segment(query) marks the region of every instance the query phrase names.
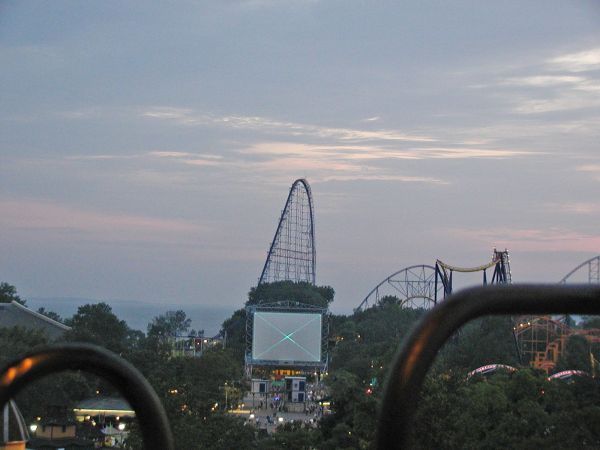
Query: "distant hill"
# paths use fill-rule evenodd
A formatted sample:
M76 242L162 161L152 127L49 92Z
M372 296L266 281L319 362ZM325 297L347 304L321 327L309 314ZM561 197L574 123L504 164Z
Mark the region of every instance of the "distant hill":
M28 307L34 310L43 307L47 310L57 312L62 318L69 318L76 312L78 307L85 304L104 302L110 305L115 313L121 320L125 320L130 327L146 332L148 323L155 317L170 310L183 310L192 321L192 328L196 330L204 329L206 335L212 336L217 334L223 321L231 315L235 308L204 305L174 304L160 304L131 300L104 300L85 298L74 298L50 297L46 298L32 297L26 299Z

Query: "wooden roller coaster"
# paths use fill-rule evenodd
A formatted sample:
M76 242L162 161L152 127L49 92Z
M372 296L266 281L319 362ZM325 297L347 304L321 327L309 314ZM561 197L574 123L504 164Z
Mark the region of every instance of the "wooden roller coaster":
M550 316L540 316L538 317L521 317L515 325L514 329L521 358L524 363L528 362L533 368L542 370L549 373L554 371L560 358L564 353L568 339L576 335L584 337L589 345L600 343L600 329L581 329L568 326L562 318L554 318Z

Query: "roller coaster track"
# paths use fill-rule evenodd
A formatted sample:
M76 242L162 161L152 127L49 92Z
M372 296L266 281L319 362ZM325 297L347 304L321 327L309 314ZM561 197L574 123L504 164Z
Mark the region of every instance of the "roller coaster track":
M470 268L466 268L454 266L445 263L438 259L435 263L446 270L457 272L467 273L481 271L485 270L492 267L496 265L498 261L494 258L493 260L488 263L484 265L479 266Z
M316 281L316 255L313 198L309 184L306 179L296 179L291 187L264 265L258 283L282 281L306 282L314 285Z
M452 292L452 273L457 272L483 272L483 285L488 284L486 270L494 267L494 272L490 284L503 283L510 283L511 279L508 251L498 251L494 249L492 260L486 264L470 268L459 267L445 263L438 259L435 266L425 265L413 265L395 272L378 283L366 296L354 311L360 311L372 306L379 304L381 300L387 296L395 296L402 307L421 308L430 308Z
M466 273L483 272L483 285L492 284L509 284L513 281L510 269L509 254L507 250L501 251L494 249L491 262L482 265L468 268L450 265L438 259L436 262L436 278L439 278L442 283L444 290L444 297L451 295L453 288L453 272ZM489 283L487 277L487 269L495 268Z
M588 268L588 282L591 284L600 284L600 255L589 259L585 261L576 267L568 273L560 280L559 284L564 284L577 272L581 269L587 266Z
M367 295L354 311L360 311L374 305L379 304L380 300L386 296L391 295L397 296L402 306L414 306L428 307L434 305L437 301L439 287L436 276L435 267L428 265L414 265L400 270L387 277L374 287Z

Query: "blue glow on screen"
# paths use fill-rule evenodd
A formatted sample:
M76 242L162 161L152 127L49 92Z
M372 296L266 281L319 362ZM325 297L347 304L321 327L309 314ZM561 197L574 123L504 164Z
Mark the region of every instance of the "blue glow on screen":
M255 312L254 319L252 353L252 359L257 360L280 361L296 361L319 362L321 358L322 315L313 313L289 313Z

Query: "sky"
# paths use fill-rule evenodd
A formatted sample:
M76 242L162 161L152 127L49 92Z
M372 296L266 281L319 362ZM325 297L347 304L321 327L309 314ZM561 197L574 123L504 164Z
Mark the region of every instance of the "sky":
M288 191L295 178L307 178L314 196L318 284L335 288L334 312L350 312L378 282L397 270L416 264L433 264L438 258L452 265L471 267L490 261L493 247L510 250L513 282L556 282L581 262L600 253L600 5L592 0L410 2L339 0L116 1L88 2L56 0L52 2L4 1L0 5L0 278L14 285L23 297L67 297L240 308L258 279Z

